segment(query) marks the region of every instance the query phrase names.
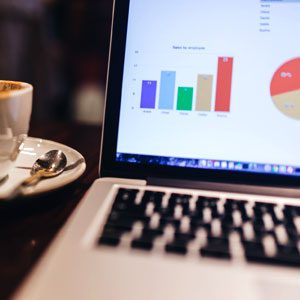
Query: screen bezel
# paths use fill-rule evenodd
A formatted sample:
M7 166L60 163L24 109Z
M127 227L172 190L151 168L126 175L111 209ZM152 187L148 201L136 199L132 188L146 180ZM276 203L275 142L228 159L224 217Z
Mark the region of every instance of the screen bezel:
M110 50L109 65L107 80L105 114L102 132L101 151L99 173L101 177L115 177L141 179L154 178L162 178L192 180L229 183L237 183L257 185L278 186L291 186L296 187L300 186L300 178L295 176L288 176L277 174L272 174L250 173L235 171L213 170L204 169L186 168L172 166L148 165L120 162L116 161L117 140L118 134L121 100L123 74L127 31L130 0L114 0L113 15Z

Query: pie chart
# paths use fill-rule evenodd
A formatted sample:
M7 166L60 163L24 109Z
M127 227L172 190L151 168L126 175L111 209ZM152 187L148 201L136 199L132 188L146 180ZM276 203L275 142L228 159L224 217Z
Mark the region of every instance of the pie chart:
M285 62L281 67L280 66L273 76L270 89L271 93L272 99L277 109L285 115L292 118L300 120L300 57Z

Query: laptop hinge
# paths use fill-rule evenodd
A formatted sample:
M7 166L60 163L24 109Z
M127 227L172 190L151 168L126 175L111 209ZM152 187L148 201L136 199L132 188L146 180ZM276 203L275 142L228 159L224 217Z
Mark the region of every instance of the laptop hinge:
M300 198L300 188L283 187L263 186L253 185L225 183L213 182L200 181L184 180L174 179L152 178L147 178L147 185L160 186L181 188L196 189L208 190L215 191L235 193L244 193L256 195L262 195L275 196L295 198Z

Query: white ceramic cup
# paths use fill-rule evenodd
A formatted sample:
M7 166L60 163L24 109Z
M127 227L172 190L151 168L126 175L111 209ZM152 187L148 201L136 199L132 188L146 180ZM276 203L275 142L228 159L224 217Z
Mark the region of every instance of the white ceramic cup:
M7 176L13 167L21 146L28 133L32 107L32 99L33 87L28 83L4 80L0 80L0 181Z

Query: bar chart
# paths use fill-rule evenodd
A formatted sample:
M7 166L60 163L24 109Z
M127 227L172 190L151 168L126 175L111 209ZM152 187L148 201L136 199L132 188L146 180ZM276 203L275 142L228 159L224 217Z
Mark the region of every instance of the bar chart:
M180 111L214 112L220 112L229 113L231 106L232 76L233 78L233 57L216 57L217 63L217 67L216 71L209 74L200 72L196 74L192 85L188 86L180 84L177 79L178 71L174 70L162 70L160 74L160 80L142 80L140 108L145 109L173 110Z

